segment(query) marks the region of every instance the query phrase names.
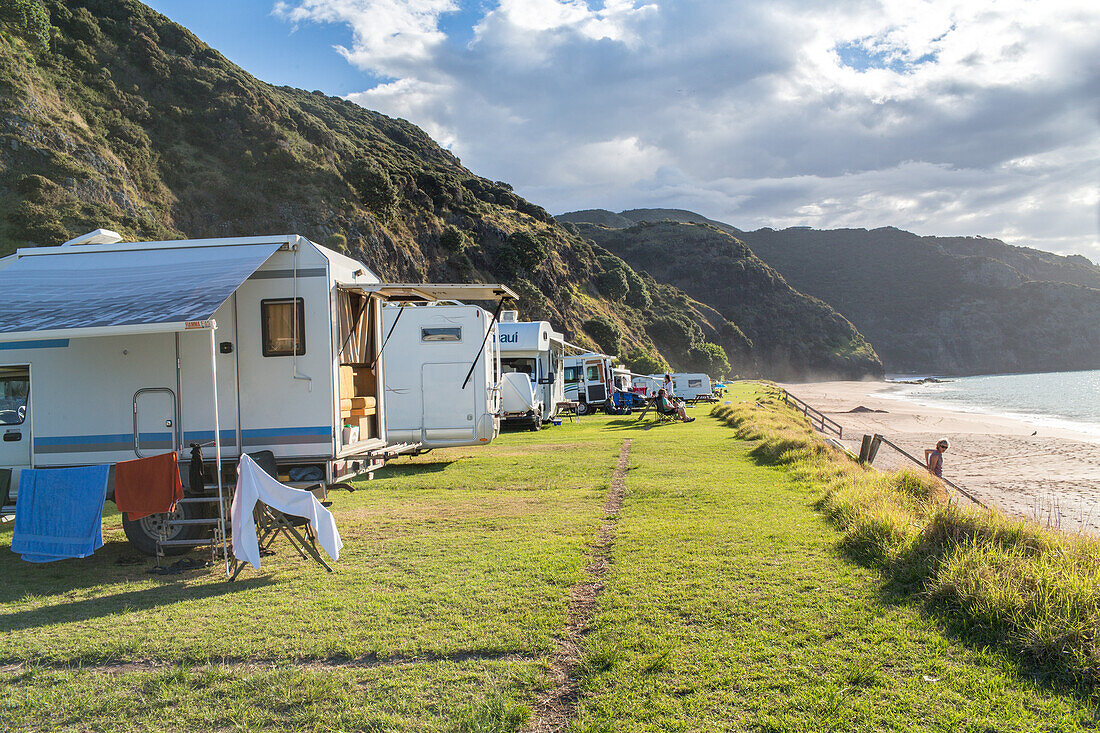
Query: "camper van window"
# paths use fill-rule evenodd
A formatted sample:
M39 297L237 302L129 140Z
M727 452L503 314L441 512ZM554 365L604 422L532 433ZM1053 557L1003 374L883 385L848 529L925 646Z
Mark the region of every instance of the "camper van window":
M422 342L460 342L462 339L462 331L461 327L423 327L421 330L421 338Z
M526 374L529 378L534 379L536 375L536 363L534 359L526 358L505 358L501 360L502 368L504 373L516 372Z
M587 381L594 382L600 382L601 380L600 371L598 366L592 365L587 367L586 371L587 377Z
M0 425L20 425L25 421L29 388L29 379L25 376L6 376L0 375Z
M580 382L581 367L575 366L568 366L564 368L564 376L563 381L568 384Z
M304 305L304 299L298 298L295 305L294 299L274 299L261 301L261 320L263 356L268 357L303 355L306 351ZM297 326L295 335L295 310L297 314Z

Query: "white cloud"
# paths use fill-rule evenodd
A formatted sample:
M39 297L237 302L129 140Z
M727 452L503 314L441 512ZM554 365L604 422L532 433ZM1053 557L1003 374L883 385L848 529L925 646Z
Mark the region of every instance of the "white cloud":
M857 226L893 225L928 234L982 234L1100 258L1097 221L1100 132L1100 6L1092 0L999 0L996 4L959 0L847 0L842 2L701 0L487 0L470 16L468 41L446 38L440 19L459 8L455 0L286 0L275 11L290 22L345 22L355 33L348 60L386 82L351 97L366 106L419 123L483 176L511 181L519 192L553 211L593 207L682 206L745 228L768 225Z

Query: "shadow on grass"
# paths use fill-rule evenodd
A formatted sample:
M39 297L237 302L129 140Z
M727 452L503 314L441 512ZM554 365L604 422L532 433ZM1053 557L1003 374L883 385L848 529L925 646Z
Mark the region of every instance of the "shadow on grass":
M222 577L205 585L197 586L183 585L182 580L137 591L131 591L75 601L65 601L46 606L0 615L0 632L9 632L64 623L80 622L99 618L155 608L176 602L208 599L267 586L274 582L270 577L257 577L229 582Z
M410 476L443 472L456 460L444 460L410 463L394 463L388 461L384 467L375 472L376 479L381 479L389 477Z
M612 430L648 430L657 427L671 425L676 423L669 421L659 421L652 419L648 416L644 419L639 419L632 416L628 416L618 419L610 420L605 424L605 429Z

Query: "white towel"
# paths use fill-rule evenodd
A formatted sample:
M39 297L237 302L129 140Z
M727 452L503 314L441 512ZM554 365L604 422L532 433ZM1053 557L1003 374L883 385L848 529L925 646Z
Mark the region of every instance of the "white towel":
M316 535L318 543L330 557L336 560L343 545L332 514L320 504L311 492L286 486L268 474L247 455L243 455L238 467L238 480L231 510L231 525L234 556L239 560L248 562L258 569L260 565L260 552L253 511L258 500L284 514L307 518Z

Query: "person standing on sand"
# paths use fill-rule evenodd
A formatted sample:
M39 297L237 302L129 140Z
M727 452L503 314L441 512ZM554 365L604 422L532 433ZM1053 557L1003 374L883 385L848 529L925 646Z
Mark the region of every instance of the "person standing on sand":
M949 447L949 442L945 439L941 439L937 444L935 449L925 449L925 456L926 466L930 473L939 478L942 478L943 458L943 454Z

